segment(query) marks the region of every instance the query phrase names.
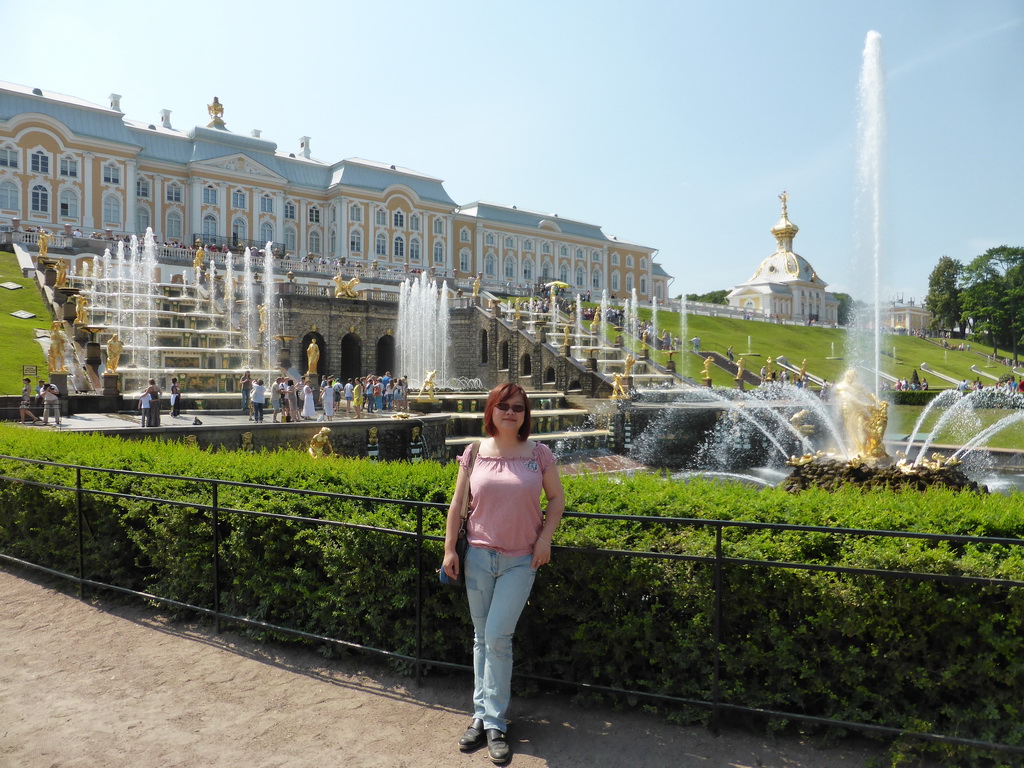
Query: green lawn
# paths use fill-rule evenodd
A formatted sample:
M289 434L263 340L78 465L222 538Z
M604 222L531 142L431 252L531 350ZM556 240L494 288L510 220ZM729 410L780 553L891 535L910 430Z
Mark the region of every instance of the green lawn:
M46 358L40 346L34 339L34 329L39 328L49 329L52 318L43 301L33 280L22 277L16 257L13 253L0 252L0 282L15 282L25 287L17 290L0 289L0 336L5 340L0 347L0 394L19 394L22 386L22 365L36 365L41 376L45 378L47 371ZM37 317L24 320L12 317L10 313L19 310L24 310L34 313Z

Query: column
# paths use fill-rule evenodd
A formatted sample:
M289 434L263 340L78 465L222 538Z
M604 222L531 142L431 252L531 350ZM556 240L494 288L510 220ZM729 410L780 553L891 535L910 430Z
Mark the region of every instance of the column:
M448 233L447 231L446 250L446 259L445 270L449 269L454 270L454 258L456 238L456 233L455 220L453 214L448 214L446 218Z
M189 214L185 223L186 230L182 237L191 243L194 235L202 233L202 178L192 177L189 181L186 192L187 196L186 204Z
M337 201L339 208L339 214L337 218L339 234L338 257L347 261L349 254L348 229L348 202L343 194Z
M285 196L283 191L278 191L275 196L275 210L274 215L276 220L275 227L275 241L283 244L285 239L284 234L284 214Z
M95 190L93 182L94 167L94 154L90 152L85 152L82 159L83 173L83 229L95 229L95 225L93 211L93 205ZM91 235L91 232L86 232L87 235Z
M219 234L223 234L230 242L231 223L230 218L230 200L231 188L227 182L222 182L218 185L221 192L220 208L221 228Z
M136 204L137 200L136 191L137 169L137 162L133 157L126 161L125 190L125 208L124 206L125 219L123 223L125 231L129 233L136 232Z
M165 196L164 191L164 177L160 174L155 174L152 190L153 198L153 219L151 223L154 230L154 234L158 241L163 242L167 240L163 217L163 204Z

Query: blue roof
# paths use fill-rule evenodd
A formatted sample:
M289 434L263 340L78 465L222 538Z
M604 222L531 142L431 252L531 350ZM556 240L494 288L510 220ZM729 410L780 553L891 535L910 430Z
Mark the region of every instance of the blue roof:
M380 193L397 184L403 185L413 190L419 198L454 206L455 202L444 189L442 181L411 170L360 159L349 158L334 166L331 185L340 185L372 190Z
M558 217L557 214L545 214L482 202L477 202L460 207L460 213L488 221L536 229L545 221L552 223L564 234L598 240L610 241L599 226Z

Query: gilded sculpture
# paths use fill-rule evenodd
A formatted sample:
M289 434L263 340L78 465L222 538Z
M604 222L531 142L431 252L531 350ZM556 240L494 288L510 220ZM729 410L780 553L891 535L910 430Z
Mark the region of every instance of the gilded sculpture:
M329 455L334 453L329 437L331 432L330 428L324 427L319 430L311 439L308 451L309 455L316 459Z
M48 353L48 368L51 373L68 372L64 359L66 344L62 322L54 320L51 325L50 336L50 343Z
M332 279L336 286L335 293L335 298L341 298L358 299L358 294L354 289L360 283L360 279L357 275L351 279L346 281L339 272Z
M116 333L111 336L107 343L107 350L106 373L116 373L119 365L120 359L123 349L123 344L119 338L119 334Z

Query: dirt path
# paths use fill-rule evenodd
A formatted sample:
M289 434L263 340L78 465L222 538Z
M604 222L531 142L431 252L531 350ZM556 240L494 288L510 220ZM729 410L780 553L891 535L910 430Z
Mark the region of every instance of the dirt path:
M177 766L280 768L388 766L491 766L485 750L463 756L454 745L468 720L469 678L429 679L420 688L365 657L327 660L312 651L263 647L229 632L217 637L208 626L170 622L145 605L104 602L103 609L0 569L0 766L7 768L167 768ZM680 728L642 712L576 708L561 694L515 700L510 735L516 768L554 767L805 768L864 768L872 752L854 747L822 752L795 741L776 742L756 735L728 733L716 738L703 728Z

